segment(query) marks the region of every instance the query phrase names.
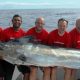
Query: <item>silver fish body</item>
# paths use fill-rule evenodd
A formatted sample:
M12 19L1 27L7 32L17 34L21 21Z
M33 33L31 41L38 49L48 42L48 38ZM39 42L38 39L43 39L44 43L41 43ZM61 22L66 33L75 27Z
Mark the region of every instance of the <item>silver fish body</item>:
M27 40L27 38L22 38L18 39L18 41L12 41L5 43L3 43L2 48L2 50L0 50L1 51L3 52L3 56L4 60L5 60L13 64L17 64L28 65L43 66L45 67L46 66L59 66L64 67L62 66L70 68L76 68L76 69L80 68L80 50L76 49L71 49L56 47L52 47L44 45L38 44L29 43Z

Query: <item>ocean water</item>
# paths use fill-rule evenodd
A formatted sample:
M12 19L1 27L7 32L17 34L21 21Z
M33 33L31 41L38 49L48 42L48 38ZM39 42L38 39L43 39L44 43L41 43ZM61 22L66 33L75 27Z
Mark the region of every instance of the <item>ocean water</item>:
M35 24L35 19L38 17L44 17L45 21L45 26L44 27L49 31L53 30L53 29L57 28L57 23L58 19L63 18L64 18L69 21L68 27L67 30L69 31L75 26L75 22L77 18L80 18L80 9L18 9L20 10L16 9L18 10L0 10L0 26L2 26L4 28L8 27L12 25L11 20L13 16L13 15L17 14L21 15L23 20L22 27L22 28L26 30L30 28L31 26L32 28Z

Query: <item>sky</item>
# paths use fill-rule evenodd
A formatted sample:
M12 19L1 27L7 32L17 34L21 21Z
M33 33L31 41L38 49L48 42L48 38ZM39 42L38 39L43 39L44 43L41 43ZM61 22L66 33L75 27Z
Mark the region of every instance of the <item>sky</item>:
M80 0L0 0L0 9L41 9L54 8L80 8Z

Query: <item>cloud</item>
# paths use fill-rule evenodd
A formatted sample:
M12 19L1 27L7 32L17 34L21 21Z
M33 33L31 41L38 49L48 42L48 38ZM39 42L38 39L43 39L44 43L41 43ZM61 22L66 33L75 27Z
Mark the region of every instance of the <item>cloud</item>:
M77 4L73 2L74 3L71 2L61 3L47 2L0 2L0 9L27 9L25 8L30 9L28 8L32 9L35 8L33 9L42 8L44 9L45 8L80 8L80 5L79 4L75 5Z
M26 3L28 2L24 3L14 2L5 2L3 3L4 2L0 3L0 6L8 5L12 5L23 6L29 6L33 5L31 6L40 5L47 5L45 6L50 5L54 5L51 3Z
M3 3L4 2L0 3L0 9L34 9L43 8L47 8L51 6L52 8L53 4L51 3L45 3L47 2L41 3L43 2L37 3L39 2L33 3L31 3L27 2L29 3L25 2L27 3L22 2L24 3L20 2L22 3L18 2L5 2Z

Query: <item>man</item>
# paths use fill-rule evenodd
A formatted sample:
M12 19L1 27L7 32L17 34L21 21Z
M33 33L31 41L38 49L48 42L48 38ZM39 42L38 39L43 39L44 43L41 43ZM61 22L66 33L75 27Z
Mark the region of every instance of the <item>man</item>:
M76 24L75 28L70 31L71 39L71 47L73 48L80 49L80 19L78 19L76 20ZM72 75L72 80L76 79L75 78L76 69L72 69L72 73L71 77ZM78 80L80 80L79 78Z
M80 19L77 19L76 22L76 27L72 30L70 31L71 39L71 44L72 42L71 47L75 48L80 49Z
M42 17L38 17L40 18L37 18L35 22L35 26L31 28L26 32L26 36L32 36L33 38L34 39L30 42L36 43L47 44L45 43L48 35L48 33L44 28L44 23L45 25L44 18ZM36 75L37 67L35 66L31 66L30 69L31 69L30 74L30 78L28 79L32 80L36 80L37 76L36 78L37 73Z
M35 26L31 28L26 32L26 36L32 36L34 38L34 42L36 42L44 44L46 41L45 41L48 35L48 32L44 29L45 21L44 23L44 18L40 17L38 18L37 18L35 22Z
M56 29L50 32L48 38L48 45L52 46L65 47L69 47L70 45L70 37L67 31L66 30L68 23L68 21L63 18L62 18L58 20L58 29ZM57 70L56 72L57 68L54 64L54 66L50 68L48 67L49 68L44 68L44 75L43 80L56 80L56 74ZM65 69L65 79L63 80L70 80L70 70L66 68Z
M23 29L21 29L22 19L22 17L18 15L14 15L12 19L12 26L9 27L4 30L2 36L2 42L6 42L10 40L17 39L23 37L25 35L25 31L24 33ZM2 64L5 72L5 80L11 80L12 78L13 73L15 65L12 64L6 61L2 60ZM29 72L28 68L29 70L28 66L26 69L26 73Z

